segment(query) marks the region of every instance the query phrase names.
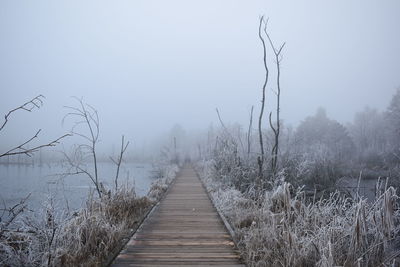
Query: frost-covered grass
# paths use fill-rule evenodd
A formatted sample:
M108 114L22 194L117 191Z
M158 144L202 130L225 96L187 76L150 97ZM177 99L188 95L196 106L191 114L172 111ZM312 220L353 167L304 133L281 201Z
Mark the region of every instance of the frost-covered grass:
M159 201L161 197L167 190L169 185L176 176L176 175L179 170L179 169L178 165L174 164L169 164L165 166L161 165L159 165L155 168L154 169L154 177L157 178L152 184L148 194L148 198L153 201Z
M214 203L227 219L233 229L238 246L242 257L248 266L400 266L400 213L398 205L398 197L393 187L382 188L381 193L374 202L370 203L361 198L351 199L337 192L326 198L316 199L307 199L302 189L296 190L288 183L283 182L266 191L254 198L254 190L241 192L217 179L213 169L213 164L205 163L200 166L199 172L211 195Z
M140 220L152 203L148 198L144 197L136 198L133 191L128 190L121 190L109 199L101 201L93 201L89 203L87 208L81 211L79 215L67 222L60 233L60 247L55 250L55 257L52 265L57 266L63 265L74 266L80 265L85 266L98 266L107 259L107 257L119 243L121 239L129 234L129 230L133 228Z
M179 168L175 165L162 166L158 171L159 176L152 186L147 197L137 197L133 188L121 188L117 191L102 198L89 198L85 207L78 212L71 215L64 214L58 210L50 200L41 212L25 212L14 221L12 226L6 226L0 221L0 266L101 266L106 262L116 253L115 249L121 246L123 238L129 237L141 221L146 212L159 200L169 184L175 176Z
M48 206L45 211L34 217L29 213L24 215L18 222L19 227L12 231L6 231L0 239L0 266L98 266L107 259L122 238L128 235L130 231L140 220L152 203L147 197L137 197L132 189L121 189L108 198L88 200L86 206L79 212L74 214L70 217L60 216L55 213L53 207Z

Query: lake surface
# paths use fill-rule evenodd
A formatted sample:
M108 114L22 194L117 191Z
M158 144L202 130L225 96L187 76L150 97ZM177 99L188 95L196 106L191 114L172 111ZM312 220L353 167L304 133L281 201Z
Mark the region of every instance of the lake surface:
M36 165L0 164L0 207L11 207L30 194L30 196L27 202L30 209L37 210L46 205L51 199L57 208L67 208L71 211L79 209L86 201L90 192L94 192L94 196L97 196L92 182L88 177L83 174L69 176L59 175L68 171L60 164L53 164L40 166ZM155 180L152 177L152 164L126 163L121 165L118 182L119 186L124 185L134 186L136 194L140 196L147 194L151 184ZM116 170L115 164L109 163L100 163L98 167L99 169L99 179L107 189L114 189L114 181Z

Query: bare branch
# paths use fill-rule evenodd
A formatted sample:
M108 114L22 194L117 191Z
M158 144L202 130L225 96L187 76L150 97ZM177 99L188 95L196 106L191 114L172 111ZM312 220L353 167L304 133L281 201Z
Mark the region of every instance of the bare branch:
M280 65L282 58L281 53L286 43L284 43L277 49L274 44L270 36L264 27L264 32L268 39L271 47L275 55L275 62L277 70L277 76L276 80L277 92L275 93L277 98L276 119L276 128L273 126L271 116L272 116L271 112L269 118L270 126L274 133L275 140L273 148L271 152L272 157L271 166L272 170L274 174L276 173L278 158L279 143L280 129L280 96L281 92L280 81L281 70L280 69Z
M280 56L281 53L286 43L285 42L277 49L273 43L272 39L271 38L266 29L265 27L264 32L268 39L272 49L276 57Z
M0 131L3 130L3 129L8 122L9 120L9 116L13 113L19 110L23 110L29 112L30 112L35 108L40 108L43 104L43 98L46 98L42 95L39 95L28 101L22 105L11 110L4 116L4 120L5 119L3 123L0 127Z
M79 136L85 139L90 142L91 142L92 139L91 139L85 135L80 133L76 132L74 130L70 132L74 135L75 135ZM74 126L73 128L75 128Z
M69 171L59 174L64 176L75 175L84 174L88 176L89 178L95 185L96 187L96 181L92 174L87 170L80 166L81 159L78 159L77 162L76 162L67 155L67 153L63 152L64 156L67 160L69 164L72 169L75 169L74 173ZM74 151L74 155L79 154L79 146L78 149Z
M111 156L109 157L112 162L117 165L118 163L119 162L115 161Z
M221 118L218 108L216 108L216 113L217 111L218 118L220 122L222 127L223 127L223 129L227 131L227 129Z
M84 102L82 98L72 97L78 101L78 107L66 106L66 108L71 111L64 116L63 120L63 124L66 118L71 117L78 118L71 130L72 133L83 138L83 139L87 141L87 144L82 144L75 149L82 151L82 148L87 149L92 159L94 166L94 173L92 174L86 169L79 166L79 164L71 164L74 162L70 161L68 162L77 169L78 167L78 171L85 173L93 182L96 188L97 192L100 198L102 195L99 181L98 180L98 167L97 160L96 147L98 140L100 131L99 126L99 118L98 113L96 109L90 105ZM88 132L87 134L81 133L76 132L75 129L80 125L86 125Z
M31 148L25 147L33 141L33 140L37 138L41 131L40 128L34 135L22 143L12 148L5 152L0 154L0 158L6 156L11 156L24 154L30 157L41 148L54 146L58 144L60 140L70 135L71 134L66 134L46 144L38 145ZM30 112L35 108L40 108L43 104L43 99L46 98L42 95L38 95L20 106L11 110L5 115L5 119L3 123L0 127L0 131L4 129L9 120L9 117L15 112L19 110L23 110L29 112Z
M129 140L125 145L125 142L124 135L122 135L121 144L120 153L117 159L115 161L111 156L110 159L111 159L113 163L117 165L117 169L115 179L115 189L117 192L118 188L118 180L120 168L123 158L123 156L129 144Z
M18 216L20 214L27 208L27 205L25 203L29 197L30 197L31 193L29 195L24 198L20 200L21 201L9 209L5 208L5 210L9 213L10 217L4 222L0 225L1 226L0 231L0 236L1 238L7 228Z
M2 154L0 154L0 157L17 155L22 154L24 154L30 157L36 152L40 149L46 147L51 147L56 145L60 143L60 140L66 137L71 136L71 134L66 134L46 144L39 145L32 148L26 148L25 146L38 137L38 136L41 131L41 129L39 129L34 136L33 136L21 144L13 148Z
M232 143L236 145L235 139L234 138L227 128L223 122L223 121L220 115L218 108L216 108L217 115L222 127L223 127L224 131L228 136L231 142Z

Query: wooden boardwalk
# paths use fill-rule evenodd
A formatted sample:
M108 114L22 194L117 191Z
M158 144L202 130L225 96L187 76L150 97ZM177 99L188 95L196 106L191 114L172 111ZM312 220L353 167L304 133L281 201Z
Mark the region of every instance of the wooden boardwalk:
M227 266L244 266L240 262L231 238L199 179L191 167L187 167L182 170L169 189L166 196L155 208L111 266L177 266L208 266L212 265Z

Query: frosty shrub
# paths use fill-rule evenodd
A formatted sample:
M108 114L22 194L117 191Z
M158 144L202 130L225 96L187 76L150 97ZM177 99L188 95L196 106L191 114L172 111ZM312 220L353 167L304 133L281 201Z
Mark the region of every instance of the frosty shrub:
M238 147L237 143L230 138L224 139L220 138L215 147L214 151L213 149L212 158L214 160L207 162L212 165L212 170L215 178L223 184L233 186L241 191L245 191L249 189L250 186L254 184L258 176L257 167L253 162L240 155L238 151Z
M275 185L273 189L265 192L259 199L255 200L246 193L241 192L232 187L221 186L221 181L212 178L211 164L207 163L199 167L201 177L212 197L214 203L227 219L233 229L241 256L248 266L398 266L400 250L399 245L400 237L400 213L398 203L398 197L394 188L386 186L374 202L370 203L359 197L355 199L348 198L337 192L332 193L329 197L317 199L307 199L302 189L296 190L288 183L283 182L279 185Z
M302 186L304 185L312 189L316 188L319 190L334 190L336 183L341 177L345 176L345 172L346 166L340 161L333 158L329 155L329 149L325 146L321 145L319 146L313 146L309 151L290 156L284 163L282 167L285 173L285 179L296 186Z

